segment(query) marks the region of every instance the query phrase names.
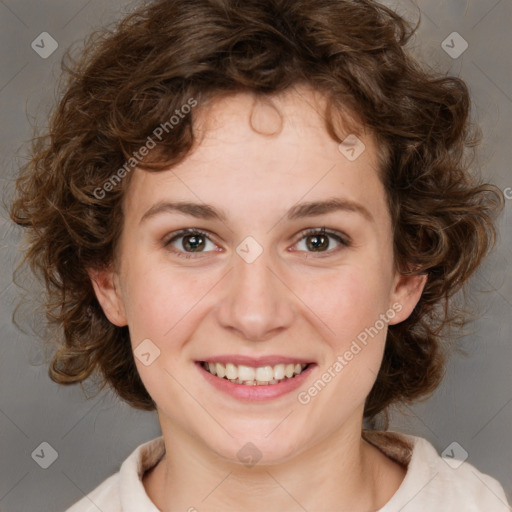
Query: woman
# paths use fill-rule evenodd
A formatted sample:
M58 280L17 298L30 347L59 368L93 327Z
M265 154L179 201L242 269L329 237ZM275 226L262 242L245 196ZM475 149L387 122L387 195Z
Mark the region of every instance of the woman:
M412 402L436 389L444 370L443 333L462 318L449 301L476 269L494 242L494 219L503 203L500 191L473 178L465 166L465 150L474 143L468 127L469 97L463 81L426 73L403 49L414 31L394 12L372 1L265 0L159 0L126 17L115 30L92 39L80 60L68 67L68 83L48 130L18 181L18 195L11 209L12 219L32 234L27 260L46 279L48 319L62 328L62 342L50 365L50 377L63 384L80 382L96 372L131 406L157 411L163 435L138 447L114 474L68 511L285 510L360 511L509 510L501 484L467 464L448 464L425 439L395 433L363 430L363 420L372 421L392 404Z

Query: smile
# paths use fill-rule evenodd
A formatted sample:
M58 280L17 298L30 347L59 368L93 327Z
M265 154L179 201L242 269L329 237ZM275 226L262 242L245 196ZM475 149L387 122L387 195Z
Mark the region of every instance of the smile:
M299 363L277 364L273 366L266 366L254 367L243 365L237 365L233 363L207 362L202 361L201 366L211 374L219 378L227 380L235 384L241 384L249 386L256 386L275 385L286 380L294 378L302 373L309 365Z

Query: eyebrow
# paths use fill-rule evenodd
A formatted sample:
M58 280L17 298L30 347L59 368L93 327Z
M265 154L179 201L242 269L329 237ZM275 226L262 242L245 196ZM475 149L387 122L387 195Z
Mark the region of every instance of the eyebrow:
M334 198L324 201L318 201L302 203L296 205L289 210L287 214L288 221L308 217L322 215L337 211L342 211L356 213L361 215L370 222L374 222L374 218L368 209L361 204L354 201L342 198Z
M287 220L296 220L304 218L323 215L337 211L342 211L354 213L358 213L370 222L374 222L374 218L367 208L361 204L354 201L342 198L334 198L324 201L317 201L301 203L293 206L286 214ZM172 213L177 212L192 216L199 219L208 220L218 220L222 222L227 222L227 216L225 212L210 205L190 202L172 202L165 201L154 204L150 209L145 212L141 218L140 224L150 218L163 213Z
M219 220L223 222L227 222L227 217L225 213L209 205L189 202L167 202L166 201L157 203L147 210L141 218L140 224L150 218L163 213L172 213L176 212L181 213L205 220Z

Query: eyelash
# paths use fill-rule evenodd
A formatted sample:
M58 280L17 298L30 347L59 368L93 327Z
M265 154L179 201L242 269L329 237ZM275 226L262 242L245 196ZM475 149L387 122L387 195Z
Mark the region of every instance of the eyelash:
M165 248L170 248L171 252L179 257L188 259L198 257L194 255L203 253L196 253L190 252L188 253L183 251L177 250L170 246L173 242L182 237L188 235L199 235L203 236L209 240L213 242L210 237L208 233L199 229L193 228L189 228L187 229L179 230L168 240L164 244Z
M313 251L307 253L317 254L320 258L324 255L328 256L338 252L343 248L349 247L351 244L349 237L343 234L336 231L327 230L324 226L321 229L315 228L306 229L300 233L297 241L294 245L301 241L309 236L328 236L335 239L336 241L340 243L340 246L334 249L330 249L326 251L320 251L316 253Z
M330 255L335 252L337 252L343 247L349 247L351 244L350 240L347 236L335 231L328 230L324 227L320 228L312 228L302 231L294 245L309 236L328 236L334 239L343 246L334 249L330 249L326 251L320 251L317 253L321 257L322 253L326 253ZM200 235L215 243L211 240L210 235L206 232L196 228L189 228L175 232L164 244L165 247L171 247L171 244L180 238L189 235ZM201 252L187 252L171 248L170 250L179 257L188 259L198 257L197 254L205 254ZM314 250L307 253L315 254Z

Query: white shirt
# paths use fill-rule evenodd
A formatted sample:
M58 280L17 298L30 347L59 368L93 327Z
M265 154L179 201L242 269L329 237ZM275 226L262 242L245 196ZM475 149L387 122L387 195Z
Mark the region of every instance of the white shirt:
M363 437L392 459L407 468L406 475L399 488L390 500L378 512L511 512L503 488L496 480L478 471L470 463L458 461L454 458L442 458L428 441L422 438L392 432L364 431ZM122 464L119 471L111 476L65 512L156 512L160 512L146 493L142 481L143 474L158 463L165 453L164 437L158 437L137 447Z

